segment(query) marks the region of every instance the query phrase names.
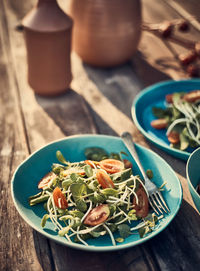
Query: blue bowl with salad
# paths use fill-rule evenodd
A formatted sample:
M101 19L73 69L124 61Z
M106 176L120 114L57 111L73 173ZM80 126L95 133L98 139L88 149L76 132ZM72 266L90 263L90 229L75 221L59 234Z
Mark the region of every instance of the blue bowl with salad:
M69 137L50 143L32 154L17 168L11 182L11 190L14 203L20 215L30 226L48 238L67 246L89 251L109 251L127 248L140 244L154 237L166 228L178 212L182 199L182 191L180 183L176 175L172 169L163 159L153 152L139 145L136 145L138 154L145 169L151 176L152 180L162 191L163 196L171 212L163 216L154 214L149 205L147 195L139 169L120 138L106 135L78 135Z
M146 88L139 93L133 101L132 110L132 117L137 127L145 137L160 148L176 157L187 161L191 153L200 146L200 79L191 79L187 80L171 80L157 83Z
M194 203L198 211L200 212L200 167L199 169L200 163L200 148L198 148L191 154L187 162L186 169L187 179L190 192Z

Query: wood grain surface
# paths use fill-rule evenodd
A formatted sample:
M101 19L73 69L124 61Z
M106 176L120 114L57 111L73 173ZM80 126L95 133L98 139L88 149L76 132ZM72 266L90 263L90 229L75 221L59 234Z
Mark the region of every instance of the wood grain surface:
M1 216L0 223L0 270L37 271L41 270L100 271L108 270L123 271L156 271L199 270L200 256L200 216L193 204L187 185L185 169L185 162L172 157L147 142L136 128L131 119L130 108L134 97L145 87L154 83L172 78L173 79L187 78L185 71L181 68L176 58L176 52L184 52L184 48L161 40L151 34L144 32L137 52L129 62L119 67L107 69L95 68L85 64L81 60L73 51L72 56L72 62L73 80L70 89L63 95L52 99L36 96L27 83L27 74L26 53L22 30L20 26L21 20L37 1L19 1L2 0L0 11L0 90L1 94L0 103L0 185L1 197L0 212ZM109 253L98 253L86 252L69 248L58 244L44 237L28 226L19 215L15 208L11 198L10 187L10 181L15 169L30 153L50 142L73 134L96 133L114 135L119 135L126 130L132 133L134 141L155 151L169 163L180 179L183 189L183 201L180 210L175 218L165 230L153 239L139 246L125 250ZM200 40L200 33L197 26L200 16L195 7L199 5L198 0L186 1L143 0L143 21L148 22L159 22L164 20L185 17L185 12L178 12L173 2L177 4L190 15L196 15L195 22L187 35L187 39ZM67 1L59 0L59 5L67 11Z

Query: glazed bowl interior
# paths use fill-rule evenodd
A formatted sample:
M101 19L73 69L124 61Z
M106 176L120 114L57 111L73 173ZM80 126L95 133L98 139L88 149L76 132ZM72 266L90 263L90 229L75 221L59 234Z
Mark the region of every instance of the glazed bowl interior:
M197 191L196 189L198 184L200 184L200 147L194 151L190 156L187 162L186 171L188 184L191 195L195 205L199 212L200 212L200 196Z

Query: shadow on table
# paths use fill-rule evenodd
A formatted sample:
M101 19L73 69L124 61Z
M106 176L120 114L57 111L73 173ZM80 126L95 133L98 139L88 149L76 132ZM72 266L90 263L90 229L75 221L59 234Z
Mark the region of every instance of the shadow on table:
M125 64L114 68L96 68L83 63L83 65L88 76L95 84L100 92L109 100L121 111L129 117L130 117L131 108L133 100L137 94L146 86L159 81L169 79L165 74L154 68L146 61L139 51L133 58L133 59ZM63 94L57 97L47 98L36 95L36 99L37 101L60 128L65 135L70 135L84 133L97 133L112 135L117 135L112 129L92 108L83 97L73 90L69 89Z
M79 134L98 133L110 135L117 135L108 124L95 112L84 98L84 97L80 95L72 89L67 89L65 94L51 98L43 97L35 94L36 99L38 103L63 132L66 136L69 135ZM101 127L99 131L97 127Z
M87 64L83 64L89 78L89 79L93 81L101 93L106 97L118 108L125 114L130 117L130 112L133 100L137 94L145 87L158 82L171 79L167 75L152 66L147 62L142 54L138 51L134 57L129 61L123 65L111 68L101 68L93 67ZM166 61L163 60L162 64Z

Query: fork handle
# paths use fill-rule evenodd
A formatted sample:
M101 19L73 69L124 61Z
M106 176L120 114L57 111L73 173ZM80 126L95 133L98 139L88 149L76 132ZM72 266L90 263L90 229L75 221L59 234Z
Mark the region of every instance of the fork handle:
M137 164L143 176L146 182L147 177L144 169L140 161L137 153L135 148L135 144L133 143L131 134L128 132L124 132L121 136L122 139L125 145L135 160L135 161Z

